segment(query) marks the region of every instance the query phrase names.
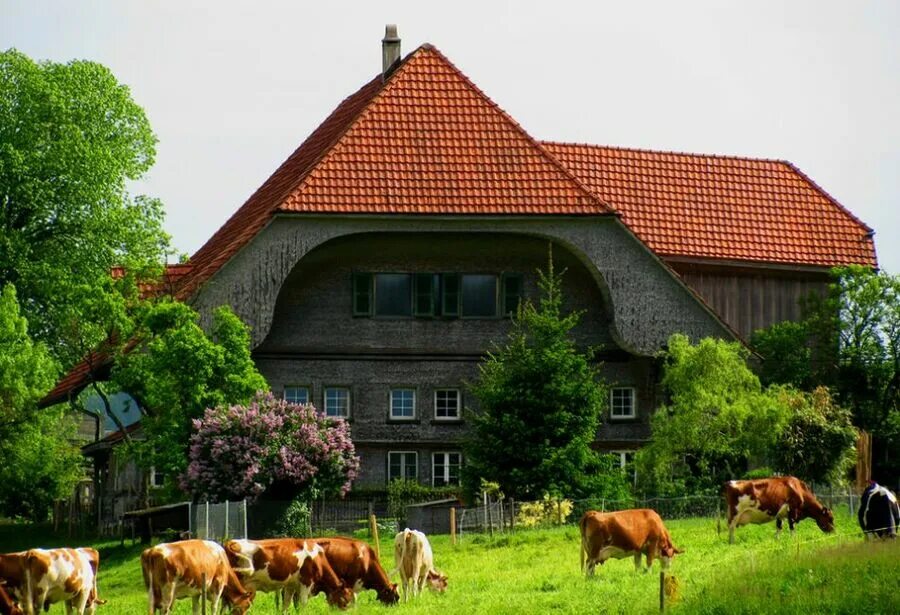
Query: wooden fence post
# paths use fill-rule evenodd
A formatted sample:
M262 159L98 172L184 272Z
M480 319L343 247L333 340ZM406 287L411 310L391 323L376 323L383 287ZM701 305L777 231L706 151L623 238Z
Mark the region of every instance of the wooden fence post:
M450 528L451 544L456 545L457 543L457 538L456 534L457 530L456 525L456 507L450 507Z
M369 516L370 530L376 554L376 558L380 561L380 546L377 523L377 519L374 513Z
M660 612L665 612L665 571L661 570L660 572L659 595L659 604Z
M510 527L511 531L515 532L515 499L511 497L510 502Z

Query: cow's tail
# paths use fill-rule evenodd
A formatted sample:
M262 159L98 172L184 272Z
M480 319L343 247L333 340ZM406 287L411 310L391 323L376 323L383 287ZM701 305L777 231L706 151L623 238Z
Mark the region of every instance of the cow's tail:
M26 615L33 615L35 611L34 606L34 583L31 571L31 553L29 552L25 554L24 563L24 578L25 584L23 600L23 610Z
M141 563L143 580L148 592L148 611L149 615L155 615L155 602L153 584L152 557L151 551L148 549L141 554Z

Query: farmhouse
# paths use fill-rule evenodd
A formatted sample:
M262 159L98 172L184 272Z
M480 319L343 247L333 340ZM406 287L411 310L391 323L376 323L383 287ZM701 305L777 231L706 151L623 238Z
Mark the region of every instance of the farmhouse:
M459 444L467 429L463 409L478 407L464 387L492 342L503 340L519 300L537 297L537 269L546 265L550 244L556 265L565 268L564 291L569 308L585 312L575 334L580 344L599 348L603 372L612 387L597 446L620 454L623 461L649 437L649 416L659 403L657 354L672 333L746 340L754 329L800 316L799 298L825 287L829 267L854 263L877 267L872 230L786 161L649 151L538 141L501 109L436 48L426 43L402 58L396 31L390 28L383 42L383 70L345 99L177 273L173 293L208 316L220 304L230 304L252 329L253 356L274 392L296 402L311 402L329 415L348 418L363 467L357 485L382 486L392 478L411 478L436 485L456 483L463 462ZM57 403L85 387L91 366L85 363L71 372L43 402Z

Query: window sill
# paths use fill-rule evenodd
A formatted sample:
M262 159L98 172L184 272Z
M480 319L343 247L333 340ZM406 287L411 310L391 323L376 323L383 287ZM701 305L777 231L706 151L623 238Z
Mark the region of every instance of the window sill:
M458 425L464 422L462 418L456 418L452 419L431 419L430 423L433 425L439 425L443 424L452 425Z
M635 416L623 417L616 417L610 416L609 419L610 422L623 423L632 423L640 421L639 417Z
M408 419L392 418L388 418L386 421L387 424L420 424L422 419L414 418Z

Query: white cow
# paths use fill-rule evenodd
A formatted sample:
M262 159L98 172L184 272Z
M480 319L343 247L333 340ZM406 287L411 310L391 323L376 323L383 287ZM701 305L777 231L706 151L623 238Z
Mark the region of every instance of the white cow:
M103 603L97 598L96 577L99 560L99 553L93 548L60 548L56 549L31 549L24 556L24 571L25 583L23 605L23 611L28 615L32 615L48 608L53 603L65 600L67 613L73 610L79 615L86 613L92 614L96 605Z
M427 538L422 532L407 528L395 535L395 563L400 575L405 600L409 600L410 594L418 595L427 582L432 590L439 592L445 591L447 586L447 576L437 572L434 568L432 549Z

